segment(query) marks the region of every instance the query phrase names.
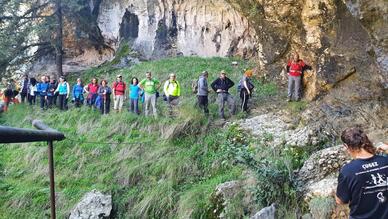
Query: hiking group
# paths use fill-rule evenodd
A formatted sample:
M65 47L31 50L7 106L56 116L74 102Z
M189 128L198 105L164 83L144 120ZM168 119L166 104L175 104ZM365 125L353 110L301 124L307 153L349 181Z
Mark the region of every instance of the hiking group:
M58 83L55 79L48 76L41 76L39 82L34 78L29 78L26 74L19 85L14 81L5 84L6 88L3 94L3 100L6 110L11 102L26 101L31 105L39 102L40 108L43 110L57 106L60 110L64 110L68 109L68 101L71 96L75 107L81 107L85 103L90 107L95 108L100 110L102 114L109 114L111 107L111 101L113 101L113 109L117 112L121 112L124 106L124 102L129 98L129 105L128 110L136 114L140 114L139 104L142 103L145 116L152 115L157 118L157 99L160 97L159 90L162 86L163 92L163 100L167 103L169 114L172 115L179 104L181 97L181 87L174 73L170 74L169 79L164 82L163 87L160 81L152 77L152 72L146 72L146 78L140 81L137 77L132 78L128 87L121 75L117 75L116 81L110 87L107 80L102 80L99 82L97 78L93 78L89 84L84 85L80 77L71 89L70 85L64 77L60 77ZM208 116L209 94L213 89L217 97L218 113L220 118L225 119L226 117L225 112L228 107L230 114L234 115L237 111L236 100L229 91L235 84L227 75L226 71L221 71L218 78L209 85L208 82L209 73L205 70L192 86L193 93L197 96L197 103L200 109ZM295 52L286 67L289 74L288 99L291 101L293 97L296 101L300 100L301 80L303 71L308 67L299 57ZM245 112L249 111L248 104L254 90L254 86L251 80L253 74L253 70L244 70L242 77L237 86L238 94L241 100L241 111ZM15 98L19 94L20 98ZM35 100L38 96L39 100Z
M111 97L113 95L113 109L117 112L121 112L125 101L129 96L129 106L128 110L136 114L140 114L139 103L143 103L145 116L152 115L157 117L157 100L160 95L158 91L162 86L160 81L152 77L152 72L146 72L146 78L140 81L136 77L132 78L128 88L121 75L117 75L116 80L110 88L106 79L100 82L94 77L89 84L85 86L79 77L72 88L63 76L59 78L59 82L47 76L42 76L39 82L34 78L24 77L19 87L14 80L4 83L7 87L2 93L6 110L10 102L19 102L16 96L20 95L20 102L28 101L31 106L36 103L36 97L39 97L40 108L44 110L58 105L59 109L64 110L68 109L68 100L71 96L75 107L80 107L86 103L89 107L99 109L102 114L110 113ZM388 218L387 202L388 198L388 157L378 155L379 151L388 153L388 144L376 149L363 131L358 128L350 128L343 131L341 138L345 148L353 160L341 168L338 179L338 184L335 196L337 204L349 204L351 218ZM227 75L226 71L221 71L218 78L208 85L209 72L205 71L192 83L192 91L197 97L197 104L205 115L209 115L209 95L212 89L217 97L218 111L220 118L225 119L225 106L231 114L235 114L237 109L235 99L229 91L235 84ZM287 64L286 68L288 73L288 101L299 101L301 97L301 90L303 71L311 68L299 59L298 53L294 53L291 60ZM181 86L173 72L163 84L163 99L167 104L170 116L178 106L181 96ZM252 96L254 86L251 80L254 70L245 70L237 86L238 93L241 100L241 110L245 112L249 111L248 103Z

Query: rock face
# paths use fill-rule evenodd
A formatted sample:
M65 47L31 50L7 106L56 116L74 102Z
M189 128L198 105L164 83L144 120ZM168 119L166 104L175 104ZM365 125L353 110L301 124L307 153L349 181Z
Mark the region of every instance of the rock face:
M102 1L97 22L106 43L116 49L121 41L129 42L134 49L140 52L147 58L153 58L169 56L174 56L178 54L186 55L213 56L221 56L234 55L238 54L244 56L254 53L255 45L255 30L249 26L247 19L229 5L223 0L217 0L205 1L201 0L181 1L166 0L168 1L154 0L139 1L135 0L115 0L113 1Z
M346 4L349 10L355 18L359 20L363 26L367 29L371 36L373 44L374 55L379 66L381 67L383 75L383 80L386 87L388 82L388 36L388 7L386 1L382 0L360 1L362 0L343 0Z
M357 124L381 137L387 134L386 122L388 119L387 100L386 96L387 82L386 58L387 54L388 6L384 0L361 1L313 0L300 1L296 0L285 1L275 0L266 1L256 0L227 0L230 4L245 15L256 31L258 40L257 45L258 72L259 76L265 76L268 80L285 81L285 73L281 73L291 51L297 51L305 62L312 66L312 70L304 73L304 95L307 100L318 100L317 105L310 108L309 113L302 116L306 124L317 122L324 126L323 129L330 132L336 137L343 128ZM271 45L272 48L268 48L263 45Z
M307 160L299 171L297 177L298 190L304 195L304 200L309 204L310 210L314 218L327 218L327 215L331 215L331 218L348 218L348 208L335 207L333 194L335 194L339 169L351 159L346 153L343 146L339 146L333 147L322 150L315 153Z
M337 180L336 178L339 170L346 162L350 160L349 156L348 156L344 150L344 147L342 145L338 146L329 148L316 152L304 163L303 167L299 170L297 178L299 190L303 191L307 191L306 197L314 196L314 194L323 195L327 193L330 194L330 189L325 188L331 188L336 185L332 182Z
M65 38L64 43L65 61L64 72L74 72L112 60L123 43L139 53L141 58L150 59L182 55L215 56L240 56L254 59L257 63L257 75L284 84L286 75L283 69L292 51L297 51L307 64L312 65L312 70L304 72L304 97L308 100L318 100L317 105L310 110L310 115L305 116L306 123L328 121L324 128L335 136L344 127L356 124L362 125L365 129L378 132L379 137L386 135L388 131L385 124L388 119L387 95L388 83L388 7L385 0L372 0L368 1L354 0L267 0L189 0L185 1L161 0L91 0L86 2L79 15L82 19L71 17L65 20ZM30 72L47 73L55 72L54 62L46 58L35 64ZM119 67L125 67L130 61L123 60Z
M71 212L69 219L95 219L110 218L111 213L112 209L112 197L109 195L105 195L98 191L93 190L92 192L87 193Z
M250 216L255 214L259 209L255 200L255 196L254 189L257 185L257 179L252 173L246 172L241 173L246 176L245 179L237 181L229 181L218 185L212 195L210 200L212 204L211 213L208 217L213 218L239 218L245 216Z
M266 142L265 143L274 147L285 145L296 146L304 146L310 144L318 144L318 139L315 134L315 130L307 126L295 128L293 123L284 118L280 115L274 113L270 113L261 115L251 118L240 121L239 124L244 129L251 131L251 133Z

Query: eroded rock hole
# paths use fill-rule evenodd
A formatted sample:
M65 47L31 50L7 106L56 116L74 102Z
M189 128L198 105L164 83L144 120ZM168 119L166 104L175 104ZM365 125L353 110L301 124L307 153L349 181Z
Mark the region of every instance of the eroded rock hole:
M137 15L127 10L126 11L123 17L122 22L120 26L120 37L123 39L135 39L138 37L139 29L139 20Z

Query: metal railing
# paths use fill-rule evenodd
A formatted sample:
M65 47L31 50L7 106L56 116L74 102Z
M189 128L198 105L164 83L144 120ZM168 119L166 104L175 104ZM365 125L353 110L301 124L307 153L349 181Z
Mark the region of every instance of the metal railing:
M56 219L55 202L55 192L54 169L53 146L53 141L60 141L66 138L65 137L64 134L56 130L49 127L39 120L33 120L32 125L38 130L18 128L4 126L0 126L0 143L21 143L32 142L47 141L48 143L49 172L50 184L50 195L51 217L52 219Z

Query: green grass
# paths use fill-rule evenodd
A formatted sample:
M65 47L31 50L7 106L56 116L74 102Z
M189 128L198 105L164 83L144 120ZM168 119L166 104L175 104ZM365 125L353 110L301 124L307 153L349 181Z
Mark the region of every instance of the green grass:
M93 77L109 79L110 85L117 74L122 74L126 83L133 77L144 78L145 72L150 71L161 81L165 81L171 72L175 73L182 86L182 98L178 114L172 118L166 116L166 107L162 100L158 100L159 119L136 116L127 112L102 116L98 112L85 107L78 109L72 108L64 113L56 109L42 112L37 106L32 107L21 105L12 106L10 111L0 116L0 124L16 127L31 128L31 119L40 119L50 126L66 134L66 140L54 143L55 151L57 207L58 218L66 218L71 210L84 194L94 189L113 195L115 218L215 218L214 210L216 206L211 196L216 186L227 181L241 179L244 171L248 169L255 172L260 182L256 192L259 206L264 206L270 201L282 196L280 205L284 216L295 207L293 189L282 185L289 185L288 172L300 165L303 154L295 150L274 152L259 145L240 130L216 128L208 130L203 128L211 124L217 117L217 105L211 101L209 108L212 115L207 119L199 110L194 108L195 97L191 90L191 84L204 69L210 72L209 83L217 78L219 71L226 70L230 78L237 83L241 77L243 69L252 65L239 59L215 58L182 57L142 63L127 69L116 68L110 63L86 71L81 74L83 79L88 82ZM49 214L49 197L47 169L48 163L45 142L35 143L0 145L0 218L46 218ZM260 103L279 95L278 87L273 83L253 80L256 88L254 101L265 100ZM246 217L241 205L243 197L239 193L231 203L228 214L236 218ZM269 163L266 167L257 169L254 159ZM173 129L180 130L173 139L165 137ZM236 60L240 63L237 68L231 66L231 62ZM268 181L278 182L277 188L267 184ZM71 75L68 80L73 84L77 75ZM304 107L294 106L289 109L299 111ZM235 87L229 91L235 96L237 91ZM216 95L212 93L209 98L214 101ZM245 142L249 138L249 143L243 145L237 141ZM241 114L230 120L246 116Z
M211 204L208 197L217 184L240 177L239 166L214 166L214 162L219 164L218 147L222 140L215 137L216 132L209 133L202 141L193 137L184 137L174 141L166 141L160 138L161 133L157 131L149 133L148 128L168 126L175 122L165 119L160 121L132 116L126 113L104 117L88 109L76 109L61 113L56 110L45 112L34 112L21 104L12 108L12 112L5 114L5 120L8 125L20 127L31 127L29 120L23 118L41 118L52 127L56 128L66 134L67 139L61 142L55 142L56 188L59 199L58 204L58 216L63 219L85 193L94 189L114 194L117 207L117 214L121 218L126 218L134 215L160 218L186 214L178 211L185 211L189 208L194 210L195 214L206 214L202 206ZM46 143L6 144L0 147L0 166L1 170L0 181L0 218L41 218L48 214L48 202L49 192L48 188ZM134 204L128 208L119 207ZM128 204L128 199L134 201Z
M183 99L180 112L175 118L164 117L164 104L160 100L159 109L161 115L158 120L151 118L139 117L126 112L102 116L97 112L85 107L61 112L57 109L41 112L37 106L32 107L21 105L12 106L10 111L0 116L0 124L16 127L31 128L31 119L41 119L50 126L64 133L67 137L63 142L54 142L55 152L56 190L57 194L57 210L59 218L65 218L74 206L86 192L96 189L114 196L115 215L119 218L137 217L158 218L195 218L208 216L212 205L209 197L217 184L241 178L242 167L238 165L221 165L223 157L219 146L225 140L219 137L222 130L211 130L207 133L201 133L201 127L207 125L209 121L197 110L193 110L194 98L191 92L191 81L197 78L202 70L210 71L210 81L216 78L220 70L226 70L234 81L238 81L241 70L249 65L239 60L241 64L237 69L231 66L232 59L212 58L214 59L192 58L176 58L139 64L130 69L117 69L107 65L89 70L81 74L83 79L89 80L93 77L106 78L112 81L118 73L123 74L125 82L135 76L143 78L146 71L153 71L154 77L164 81L170 72L175 72L182 85ZM46 142L0 145L0 218L45 218L49 213L49 180L47 174L48 159L46 153ZM172 140L164 139L162 134L188 121L186 128L179 133L179 137ZM73 83L77 74L68 78ZM211 107L214 116L217 108Z

